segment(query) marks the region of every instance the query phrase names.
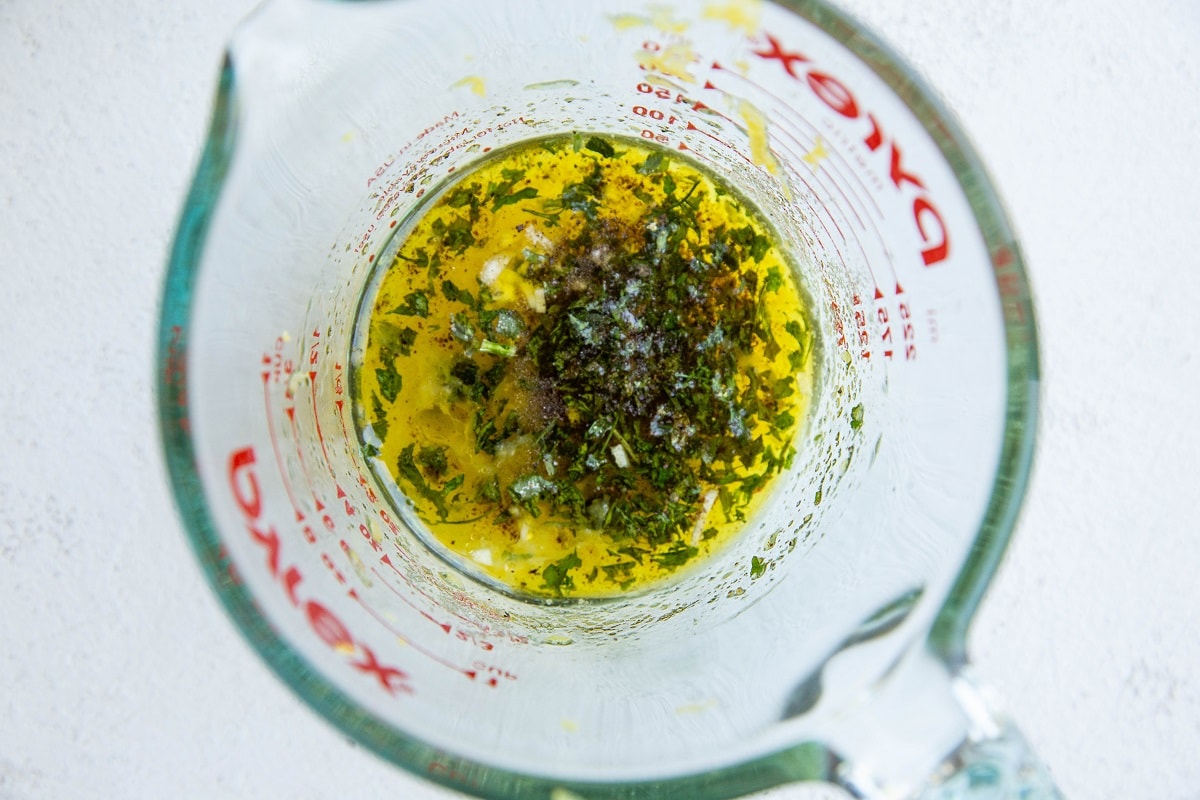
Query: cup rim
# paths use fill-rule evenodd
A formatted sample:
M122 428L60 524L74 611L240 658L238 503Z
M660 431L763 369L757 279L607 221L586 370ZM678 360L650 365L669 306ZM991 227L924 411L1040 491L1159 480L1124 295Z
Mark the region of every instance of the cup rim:
M821 743L803 743L747 763L652 783L573 784L535 775L515 773L455 756L404 734L358 705L304 661L258 610L247 588L237 581L206 503L189 427L187 349L193 290L209 224L235 149L237 134L236 74L228 53L221 68L211 123L194 179L188 192L170 252L160 305L155 374L158 421L170 486L184 529L206 578L236 626L257 653L296 694L349 737L420 777L458 790L505 797L544 797L555 789L605 790L618 795L650 790L658 797L714 797L748 793L789 781L826 778L831 760ZM820 27L873 70L909 108L934 140L965 194L989 254L1002 302L1007 364L1005 421L1000 457L983 520L966 559L934 621L926 645L954 668L966 661L966 635L972 619L1011 539L1032 469L1038 414L1039 368L1038 339L1030 287L1022 254L1007 214L978 155L956 119L917 72L863 24L823 0L767 0Z

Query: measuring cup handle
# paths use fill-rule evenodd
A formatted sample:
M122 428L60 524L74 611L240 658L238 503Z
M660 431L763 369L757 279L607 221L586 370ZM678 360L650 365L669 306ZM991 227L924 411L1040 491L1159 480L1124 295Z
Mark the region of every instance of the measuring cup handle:
M1046 768L1033 753L1021 733L1010 723L1004 722L997 735L979 740L968 740L946 759L914 800L1062 800L1062 795L1054 784Z
M1048 771L1013 724L997 711L965 667L953 668L926 651L897 669L880 693L849 716L833 748L839 761L833 777L843 788L863 800L1063 800Z

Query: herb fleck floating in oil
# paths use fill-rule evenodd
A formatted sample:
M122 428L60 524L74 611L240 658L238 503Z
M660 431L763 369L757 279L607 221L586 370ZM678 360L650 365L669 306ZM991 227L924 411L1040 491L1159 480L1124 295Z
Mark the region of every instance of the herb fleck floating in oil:
M519 593L538 596L604 597L639 590L710 554L736 534L772 479L790 466L812 388L812 337L802 296L767 227L742 198L681 156L631 140L578 134L529 143L495 154L440 195L411 225L373 300L356 388L368 452L381 460L438 542L478 570Z

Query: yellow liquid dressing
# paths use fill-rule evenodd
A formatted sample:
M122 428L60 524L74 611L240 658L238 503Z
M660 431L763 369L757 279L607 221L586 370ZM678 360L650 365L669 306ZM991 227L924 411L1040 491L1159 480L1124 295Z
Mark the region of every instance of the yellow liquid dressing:
M789 467L812 393L811 336L803 295L769 228L743 198L681 154L624 138L577 134L532 141L497 152L447 186L398 234L404 237L364 308L362 361L356 372L355 390L364 447L388 472L436 541L468 568L521 596L596 598L637 592L701 563L738 533L779 474Z

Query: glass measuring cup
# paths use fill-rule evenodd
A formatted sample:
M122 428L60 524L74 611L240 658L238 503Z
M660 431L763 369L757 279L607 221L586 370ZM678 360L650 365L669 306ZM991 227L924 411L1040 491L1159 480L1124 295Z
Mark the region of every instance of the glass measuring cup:
M729 797L792 781L829 780L862 797L1054 797L1058 795L1013 728L990 712L965 674L965 629L1008 539L1026 480L1033 445L1037 368L1034 318L1018 249L983 171L956 126L924 86L881 43L844 15L820 2L527 2L517 11L503 2L270 0L236 32L222 76L213 125L172 253L160 328L160 415L173 487L196 553L231 616L280 677L345 733L408 770L459 790L489 797ZM503 145L576 130L641 139L712 169L750 198L772 223L812 301L819 383L792 468L734 544L662 589L604 602L543 604L523 600L472 579L430 546L420 524L362 449L354 399L355 327L362 297L406 218L445 183Z

